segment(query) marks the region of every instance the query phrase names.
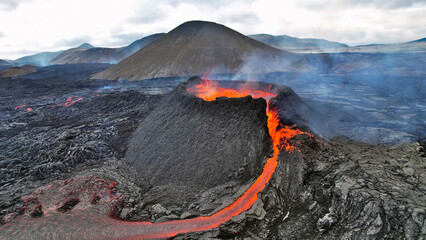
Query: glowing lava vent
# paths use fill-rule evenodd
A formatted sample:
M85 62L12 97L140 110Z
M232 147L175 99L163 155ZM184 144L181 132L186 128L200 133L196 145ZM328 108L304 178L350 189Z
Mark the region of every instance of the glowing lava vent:
M313 136L310 134L288 126L282 126L279 121L276 110L272 108L269 104L270 99L277 96L276 89L272 89L272 84L267 89L263 90L254 89L257 83L255 82L248 82L238 87L238 89L220 87L218 82L208 79L207 75L204 75L201 79L201 83L187 89L187 91L206 101L213 101L220 97L237 98L244 97L250 95L255 98L264 98L268 103L267 111L268 121L268 127L269 133L273 141L274 157L275 159L278 155L279 151L283 148L287 151L292 151L297 149L290 144L288 140L299 134L305 134Z

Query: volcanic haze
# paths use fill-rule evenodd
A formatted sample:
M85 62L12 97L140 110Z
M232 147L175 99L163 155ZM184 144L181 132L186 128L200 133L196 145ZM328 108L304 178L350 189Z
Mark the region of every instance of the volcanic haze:
M229 28L222 25L211 22L197 21L190 21L180 25L159 39L124 60L102 72L94 75L92 79L102 79L115 80L119 79L138 80L162 77L186 76L201 75L207 71L216 68L216 71L222 73L234 73L238 72L245 58L255 54L262 56L274 57L283 55L284 52L252 39Z

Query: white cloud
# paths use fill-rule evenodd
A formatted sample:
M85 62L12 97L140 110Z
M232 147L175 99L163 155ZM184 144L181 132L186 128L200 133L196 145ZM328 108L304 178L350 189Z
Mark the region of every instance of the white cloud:
M352 45L374 43L390 43L407 41L425 37L426 33L426 0L371 0L350 1L340 0L301 0L297 1L269 0L200 1L196 0L89 0L0 0L0 30L6 36L0 37L0 58L18 58L23 50L34 52L41 51L54 51L75 46L78 41L87 41L96 46L105 46L116 47L128 44L149 34L169 31L183 22L191 20L204 20L218 22L245 34L266 33L278 35L283 34L298 37L308 37L323 38Z
M340 0L300 0L296 3L303 7L305 7L311 10L331 9L338 10L358 8L373 7L377 9L398 9L410 7L414 5L418 5L423 4L426 2L425 0L358 0L354 1Z
M0 3L0 10L4 10L9 11L17 9L20 4L25 2L29 2L33 0L1 0Z

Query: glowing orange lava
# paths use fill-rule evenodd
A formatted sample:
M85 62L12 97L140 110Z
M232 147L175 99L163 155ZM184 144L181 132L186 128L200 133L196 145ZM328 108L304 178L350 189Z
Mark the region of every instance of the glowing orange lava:
M214 82L205 75L201 79L201 83L192 87L187 89L187 91L193 93L198 97L203 99L206 101L213 101L220 97L237 98L244 97L250 95L255 98L264 98L268 103L271 98L277 95L269 92L245 88L237 89L225 88L219 87L219 83ZM283 147L287 151L297 150L296 147L292 146L288 140L299 134L306 134L312 137L312 135L301 131L297 129L293 129L288 126L281 126L276 111L272 109L268 106L267 111L268 121L268 125L269 133L273 141L274 153L278 153ZM284 143L280 144L283 139ZM271 87L269 85L269 90Z
M201 79L203 83L193 86L192 88L188 88L187 91L193 93L198 97L203 99L207 101L213 101L217 98L222 97L235 98L239 98L244 97L250 95L255 98L263 98L268 101L271 98L277 95L268 92L257 90L245 88L237 89L239 90L229 88L225 88L219 87L219 84L209 79L204 75Z
M81 97L70 97L68 98L67 98L66 102L58 104L58 106L63 106L68 107L77 102L83 100L83 98Z
M27 105L24 105L20 106L14 107L15 111L17 109L23 108Z

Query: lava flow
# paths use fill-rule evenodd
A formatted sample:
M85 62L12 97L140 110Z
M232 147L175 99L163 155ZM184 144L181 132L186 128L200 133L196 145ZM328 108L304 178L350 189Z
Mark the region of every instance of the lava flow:
M268 130L273 142L273 147L274 151L273 156L267 160L262 173L248 189L245 193L229 206L210 216L174 221L159 223L151 223L147 222L141 223L132 223L137 226L143 223L146 233L138 235L135 231L132 239L169 238L181 233L202 231L214 228L228 221L233 217L238 215L251 208L258 198L258 193L262 191L269 181L276 169L279 152L283 148L287 151L292 151L297 149L286 140L300 134L308 134L299 130L288 127L282 127L279 121L276 111L268 106L267 112L268 120ZM237 98L249 95L256 98L262 97L268 100L277 95L272 93L257 90L247 89L232 89L219 87L218 83L212 81L203 76L201 83L192 87L187 89L187 91L207 101L213 101L219 97ZM121 224L125 225L129 223L123 221Z
M160 223L142 222L131 222L108 217L84 216L74 220L86 231L74 231L66 238L75 239L160 239L169 238L181 233L203 231L217 227L251 208L258 198L258 194L264 189L275 171L277 164L277 160L280 150L284 148L287 152L297 149L289 143L288 139L300 134L307 134L299 130L284 127L280 124L276 110L272 109L268 106L267 113L268 118L267 125L269 132L272 139L274 152L272 157L268 159L261 174L251 186L235 202L212 215L188 219L164 222ZM219 97L242 97L250 95L256 98L261 97L267 99L277 96L272 93L257 90L243 89L232 89L219 87L218 84L210 80L203 78L201 83L191 88L187 89L187 91L207 101L213 101ZM33 222L42 221L59 223L63 221L67 222L71 222L74 216L62 214L54 216L47 216L33 220ZM29 226L27 221L26 224L22 223L20 227L31 230L35 228Z
M66 102L58 104L58 106L63 106L68 107L77 102L83 100L83 98L81 97L70 97L68 98L67 98Z

